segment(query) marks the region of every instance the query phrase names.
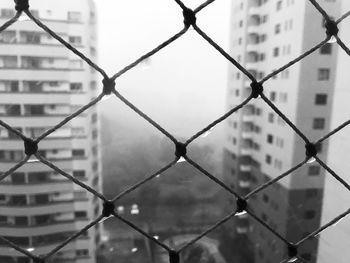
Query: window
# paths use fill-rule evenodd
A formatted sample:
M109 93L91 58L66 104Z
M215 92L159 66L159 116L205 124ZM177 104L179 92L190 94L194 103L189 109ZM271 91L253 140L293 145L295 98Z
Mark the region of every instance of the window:
M77 92L78 91L82 91L83 87L82 83L70 83L70 90L73 91Z
M311 166L308 168L308 174L312 176L317 175L321 174L320 173L320 166L313 166L315 165Z
M12 174L11 175L12 183L15 184L25 184L25 174L23 173L14 173Z
M320 68L322 69L318 69L318 80L322 81L329 80L330 76L330 69L326 68Z
M279 34L281 31L281 24L276 24L275 27L275 34Z
M274 121L274 114L273 113L269 113L268 116L268 121L271 123L275 122Z
M86 175L84 170L76 170L74 171L73 172L73 176L79 179L85 178Z
M76 211L75 214L75 218L87 218L87 212L85 211Z
M235 137L233 137L233 145L236 145L237 141Z
M317 197L318 193L318 189L317 189L309 188L311 189L306 189L305 193L305 197L308 198L310 198Z
M313 219L315 217L316 213L314 210L308 210L304 212L304 219Z
M68 12L68 20L72 22L80 22L81 20L81 13L79 12Z
M275 101L276 97L276 92L270 92L270 99L271 101Z
M84 149L73 149L72 152L73 157L83 157L85 156L85 152Z
M76 252L76 256L79 257L87 256L89 255L89 251L86 249L77 249Z
M15 14L15 10L11 9L1 9L1 17L6 18L12 18Z
M3 31L0 35L0 43L16 43L17 39L16 38L16 32L14 31Z
M266 23L268 20L268 15L264 15L263 17L262 15L261 23Z
M269 196L265 194L263 194L263 201L266 203L270 202L269 201Z
M277 11L281 10L282 6L282 1L278 1L276 4L276 11Z
M273 56L275 57L279 56L279 48L277 47L276 46L273 50Z
M69 36L69 43L74 44L81 44L82 42L82 37L80 36Z
M0 67L3 68L16 68L17 66L17 56L1 56L0 59Z
M327 103L327 94L316 94L315 99L315 104L318 105L326 105Z
M313 121L313 129L317 130L321 130L324 129L325 125L325 119L323 118L315 118Z
M267 164L271 164L271 159L272 159L270 155L267 154L265 158L265 160Z
M273 135L269 134L267 136L267 142L270 144L274 143L273 142Z
M265 42L267 37L266 34L264 34L260 35L259 39L260 37L259 42Z
M7 216L0 216L0 224L7 224Z
M320 50L320 54L327 55L332 53L332 45L331 43L327 43L321 47Z

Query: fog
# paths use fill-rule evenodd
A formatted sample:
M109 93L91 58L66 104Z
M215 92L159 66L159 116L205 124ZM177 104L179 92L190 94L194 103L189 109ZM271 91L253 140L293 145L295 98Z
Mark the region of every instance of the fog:
M228 62L211 46L193 30L189 30L185 35L168 46L144 63L131 70L117 80L117 90L128 99L171 133L175 135L187 138L223 114L225 110L225 93ZM128 1L100 0L96 2L99 19L99 65L112 75L175 34L183 28L182 9L172 0L134 0ZM197 15L197 25L227 51L229 40L229 11L230 1L215 1ZM124 106L116 98L111 98L100 104L101 113L113 123L123 122L123 126L151 133L156 131ZM203 1L185 1L185 4L193 9ZM222 137L219 127L212 137Z

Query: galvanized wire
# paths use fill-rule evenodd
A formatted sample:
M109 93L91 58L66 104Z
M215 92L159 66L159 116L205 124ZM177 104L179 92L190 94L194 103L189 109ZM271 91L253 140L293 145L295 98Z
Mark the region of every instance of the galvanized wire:
M343 213L294 244L289 241L260 218L250 209L247 201L253 196L288 176L304 165L312 157L341 184L350 191L350 186L342 177L335 172L317 156L316 144L323 142L350 124L349 120L324 136L315 143L311 143L307 136L271 101L265 96L263 84L271 78L313 53L329 41L331 37L335 37L339 46L350 56L350 50L339 37L337 29L327 28L326 37L323 41L273 72L259 81L243 66L233 58L196 24L196 14L216 0L208 0L193 10L189 9L181 0L174 0L183 11L184 27L177 33L150 51L116 73L110 78L105 71L85 55L68 43L52 30L38 18L34 17L26 5L27 0L16 0L16 15L0 27L0 33L17 21L23 12L40 27L73 53L83 60L91 67L104 77L102 93L95 99L64 119L56 125L36 138L29 138L0 119L0 126L17 135L24 143L24 148L26 155L23 160L18 163L0 176L0 182L29 161L30 157L34 155L38 160L69 180L102 200L103 204L102 214L79 231L60 244L46 255L39 257L5 238L0 236L0 240L19 252L39 263L43 263L47 259L55 254L67 244L77 238L90 228L110 217L114 217L127 225L142 235L169 252L170 263L179 263L179 253L236 215L245 212L287 245L288 257L281 262L289 262L295 258L303 262L308 262L299 256L297 247L308 239L313 238L329 227L350 214L350 209ZM206 41L231 63L235 67L248 77L251 81L252 94L231 110L196 133L184 143L180 142L172 135L116 90L114 81L144 60L152 56L184 35L191 27ZM111 200L109 200L101 193L67 173L42 156L38 152L38 143L52 133L82 113L101 101L102 97L112 94L137 114L161 132L173 142L176 150L174 160L161 169L125 190ZM259 186L245 196L241 196L230 187L206 170L187 155L187 147L200 136L239 110L252 100L261 97L264 102L285 121L290 128L304 140L307 151L304 161L273 179ZM225 190L236 199L237 203L236 209L177 250L169 247L136 225L115 212L115 201L141 187L176 164L183 157L187 162L216 184ZM333 21L322 7L314 0L308 0L325 19L326 23L337 25L349 16L350 12L345 13L337 20Z

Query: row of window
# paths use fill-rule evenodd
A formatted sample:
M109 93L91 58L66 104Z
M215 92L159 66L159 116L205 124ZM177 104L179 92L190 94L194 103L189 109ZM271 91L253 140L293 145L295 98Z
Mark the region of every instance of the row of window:
M70 202L80 200L86 200L88 197L86 191L77 191L73 192L55 192L43 194L26 195L20 194L14 195L10 195L0 194L0 204L8 206L16 206L39 205L50 205L56 203L66 202Z
M19 68L24 69L35 69L58 70L83 70L83 59L72 59L55 57L41 57L25 56L21 56L20 59L16 56L6 56L2 55L0 58L0 68L15 69ZM18 63L20 60L20 64Z
M81 22L82 20L82 14L79 12L72 11L68 11L67 16L67 20L70 22ZM1 9L0 12L0 17L3 18L11 18L15 16L16 11L13 9ZM37 10L30 10L30 11L35 17L39 18L39 11ZM51 10L47 10L45 16L51 16L52 12Z
M5 178L1 183L10 183L14 185L31 184L37 184L55 182L55 183L62 182L66 181L66 178L56 172L52 171L49 172L30 172L26 173L22 172L16 172ZM83 180L87 178L86 171L84 170L74 170L70 172L66 170L66 172L73 175L73 176L79 180Z
M47 45L57 45L59 44L56 39L55 39L49 34L44 32L30 31L23 31L5 30L7 31L3 31L0 35L0 43L9 44L13 44L17 43L22 44L32 44L36 45L40 44ZM82 43L82 37L80 36L76 36L72 35L74 36L68 36L68 38L65 36L60 36L71 44L77 45L81 45Z
M80 105L57 104L43 104L39 105L35 104L29 104L24 105L16 104L0 104L0 115L3 116L60 116L64 115L65 116L75 112L83 106Z
M49 150L39 150L39 154L44 157L49 159L56 160L64 159L79 158L85 158L86 154L84 149L51 149ZM21 161L24 157L24 152L20 150L0 150L0 162L16 162Z
M75 82L53 81L28 81L6 80L0 80L0 92L9 92L13 93L15 92L38 93L45 93L45 92L49 93L72 92L70 93L82 92L84 88L83 87L83 83L79 82ZM97 86L96 80L89 83L91 90L95 90Z
M63 223L71 221L76 220L86 219L88 215L87 216L87 211L79 211L79 210L72 213L59 213L42 215L30 216L14 216L0 215L0 226L21 226L21 227L25 226L29 227L30 226L37 226Z
M70 237L76 233L74 231L70 231L68 232L63 232L51 234L37 236L29 237L19 237L5 236L6 239L20 246L24 247L28 247L31 245L35 247L36 246L44 246L52 244L60 243L66 240ZM0 246L3 247L8 247L7 243L0 239ZM88 237L87 232L83 232L78 238L84 238Z

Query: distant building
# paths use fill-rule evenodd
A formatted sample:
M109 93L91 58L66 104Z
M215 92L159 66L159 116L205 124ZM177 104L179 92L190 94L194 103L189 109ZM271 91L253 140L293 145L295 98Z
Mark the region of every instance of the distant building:
M232 1L232 8L230 54L259 80L316 45L326 37L323 17L308 1L290 0L257 0L241 1ZM226 182L236 191L244 196L260 185L280 175L305 159L305 142L261 99L256 99L251 101L242 109L232 115L227 122L227 142L225 146L224 174ZM264 84L264 93L311 141L319 139L329 131L337 60L337 45L328 43L313 54L275 76ZM282 180L249 199L248 205L258 217L291 242L297 242L320 226L321 222L322 206L325 172L317 163L311 163L304 166ZM248 237L252 243L256 263L273 263L288 258L285 244L267 229L248 215L243 215L234 219L232 234L238 237ZM227 103L229 110L243 102L250 94L250 80L235 67L230 65L227 98ZM299 247L299 255L309 262L317 262L318 239L312 239ZM324 7L331 16L340 17L340 1L319 0L319 4ZM327 141L320 146L319 157L327 162ZM232 197L228 206L230 210L234 209L235 201Z
M27 136L35 138L96 97L96 72L78 57L24 16L13 25L0 34L0 119L19 130ZM0 183L0 235L35 254L44 255L85 226L100 214L100 200L43 164L31 161ZM97 109L94 107L75 118L39 143L40 153L61 169L101 192L101 173ZM31 12L58 34L89 57L96 61L96 12L93 0L30 0ZM53 258L53 262L95 263L95 252L100 240L100 230L102 226L98 224L83 235L65 246ZM0 174L11 168L24 157L23 141L0 126ZM0 262L30 263L30 259L1 243L0 248ZM0 4L0 24L4 23L15 15L14 2L10 0L2 0Z

